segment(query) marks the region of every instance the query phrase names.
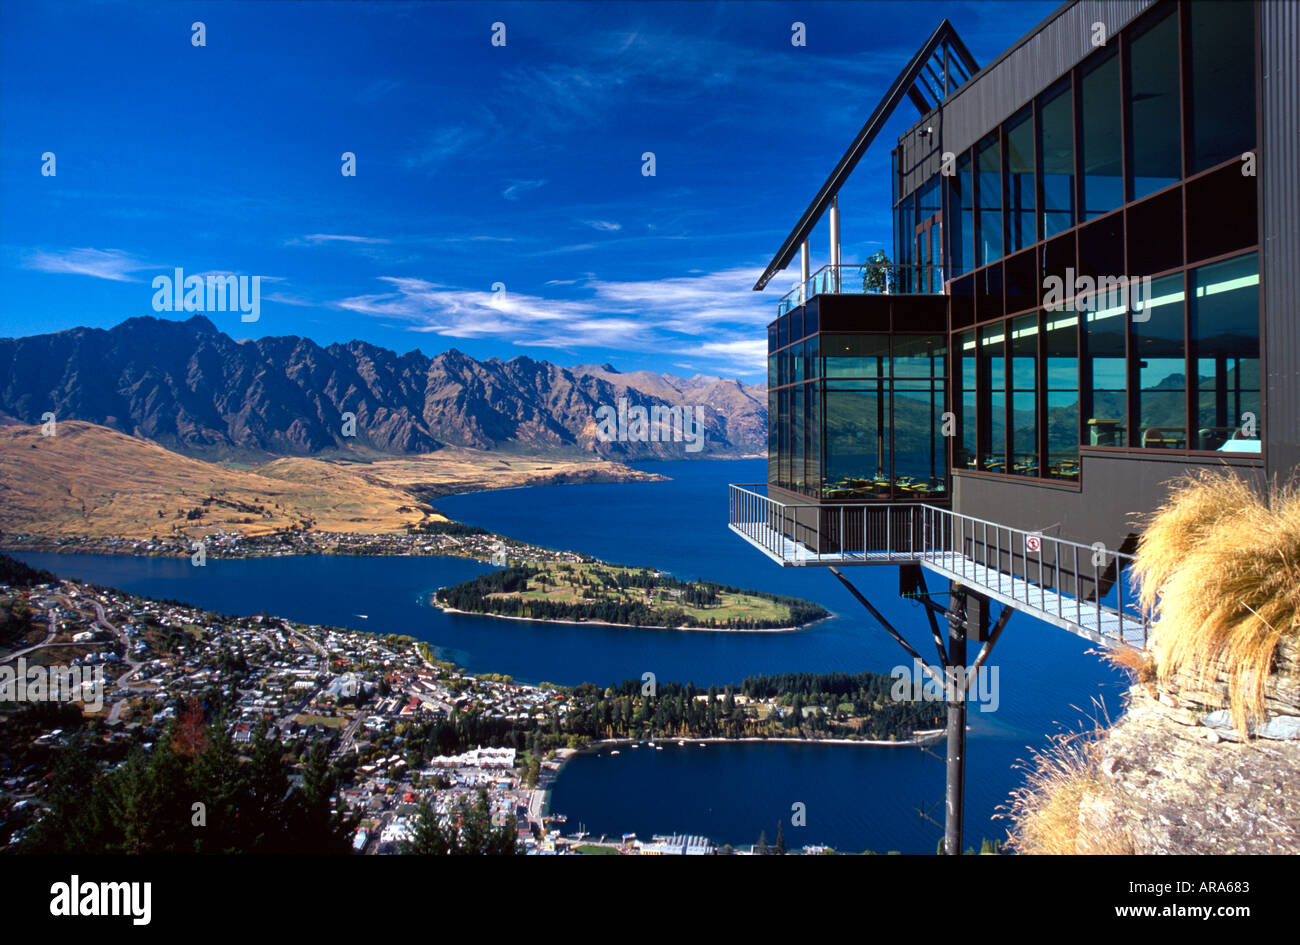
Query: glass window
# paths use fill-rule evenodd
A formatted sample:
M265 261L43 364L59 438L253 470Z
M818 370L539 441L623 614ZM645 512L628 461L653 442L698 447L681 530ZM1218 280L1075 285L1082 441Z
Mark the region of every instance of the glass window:
M825 497L830 498L850 498L890 494L890 470L887 391L884 380L872 381L827 381L824 395L825 425Z
M1128 128L1129 168L1134 200L1174 183L1181 178L1178 31L1176 16L1169 14L1133 38L1130 44L1130 70Z
M942 210L939 183L940 177L936 176L929 179L918 192L918 219L922 220Z
M977 452L976 369L976 342L974 331L966 331L955 335L956 356L959 360L959 368L954 375L955 388L953 398L954 411L956 415L956 454L953 460L954 470L975 469Z
M924 258L917 257L914 261L930 268L918 270L915 279L904 282L899 291L943 293L943 231L942 220L938 216L942 211L940 178L936 176L930 179L920 190L918 196L918 225L931 220L930 226L917 236L924 247Z
M771 484L779 484L778 458L779 454L778 426L779 428L778 399L776 391L769 389L768 398L768 466L767 481Z
M1201 171L1253 149L1256 145L1254 24L1252 5L1224 0L1200 0L1190 5L1190 60L1188 72L1191 93L1190 136L1190 173Z
M818 337L815 335L808 338L804 343L803 349L805 377L809 379L819 377L821 373L818 361Z
M829 334L823 336L822 356L824 360L825 376L829 378L873 377L889 376L889 336L885 334Z
M1082 70L1081 85L1082 138L1081 145L1083 191L1082 196L1083 220L1092 219L1121 205L1123 198L1120 74L1118 55L1113 50L1095 63L1091 63Z
M913 251L915 240L915 230L916 224L914 202L914 195L909 195L896 209L895 252L895 259L896 263L903 266L910 265L913 261Z
M1131 445L1146 449L1183 449L1187 447L1185 310L1182 272L1161 278L1136 282L1131 292L1132 353L1138 395L1137 410Z
M1036 242L1036 213L1033 111L1027 111L1021 116L1008 123L1005 135L1008 208L1008 251L1020 250Z
M1038 412L1037 387L1039 330L1037 314L1016 317L1010 321L1011 397L1012 421L1010 442L1011 472L1018 475L1039 476L1038 447Z
M823 487L822 478L821 432L823 420L820 410L821 383L807 384L807 445L805 453L805 462L808 491L814 495L820 495Z
M922 498L945 494L946 468L945 439L943 435L944 389L942 381L909 381L896 381L893 387L893 473L896 498Z
M1074 223L1074 173L1073 110L1070 91L1071 87L1068 77L1042 96L1040 108L1039 148L1041 166L1043 199L1043 238L1061 233Z
M805 378L805 366L804 347L802 343L797 343L790 349L791 359L791 383L797 383L802 382Z
M1004 278L1006 305L1007 312L1021 311L1038 305L1038 289L1039 285L1036 253L1032 249L1008 258L1004 267Z
M1005 330L1002 322L978 329L979 345L977 355L977 424L979 435L979 469L994 472L1006 472L1006 403L1007 391L1005 357Z
M969 153L963 152L958 159L955 173L951 179L950 208L959 209L960 225L950 229L951 246L950 251L951 271L954 276L969 271L974 267L974 190L972 164Z
M1190 304L1191 352L1197 375L1195 449L1259 453L1261 440L1258 257L1254 253L1191 270Z
M942 378L945 372L945 336L935 335L899 335L893 336L893 376L900 378Z
M1127 308L1122 305L1097 309L1089 304L1087 308L1079 306L1078 317L1083 321L1083 356L1080 366L1080 388L1084 421L1084 444L1094 446L1125 446L1127 403L1127 376L1125 356L1125 340Z
M790 390L786 388L778 391L778 454L779 458L778 471L778 483L782 486L788 487L790 483Z
M976 149L977 160L979 213L978 218L978 234L980 250L978 264L985 265L1003 256L1002 199L1001 189L1002 183L1001 148L998 138L994 135Z
M1079 478L1079 371L1077 353L1078 314L1072 311L1044 313L1044 349L1046 375L1047 477L1074 481Z
M804 403L805 399L804 395L805 385L797 385L791 389L791 420L792 464L791 481L794 491L803 492L806 487L804 465L805 431Z
M1238 161L1188 182L1183 189L1186 209L1186 254L1189 263L1227 255L1255 246L1259 242L1257 187L1258 177L1241 173L1242 167Z

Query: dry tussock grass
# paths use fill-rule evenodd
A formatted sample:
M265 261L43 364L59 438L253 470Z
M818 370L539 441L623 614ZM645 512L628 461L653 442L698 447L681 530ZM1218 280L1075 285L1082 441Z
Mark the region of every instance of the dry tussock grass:
M1081 808L1089 797L1104 801L1113 793L1098 775L1097 741L1104 730L1100 729L1091 732L1054 735L1048 747L1031 755L1024 784L1012 792L1010 802L998 816L1011 820L1008 847L1018 853L1033 855L1125 855L1134 853L1133 840L1118 826L1100 829L1093 825L1085 830L1081 823Z
M1137 550L1135 572L1141 582L1141 605L1157 619L1153 647L1159 681L1192 679L1199 686L1212 690L1221 673L1227 675L1233 723L1244 736L1253 723L1265 720L1265 697L1277 647L1282 637L1300 635L1300 492L1294 483L1258 491L1235 473L1204 471L1181 480L1147 525Z
M1139 650L1129 647L1105 647L1098 650L1090 650L1089 652L1100 657L1114 667L1128 672L1136 682L1146 685L1149 690L1158 678L1157 669L1154 658L1148 650Z

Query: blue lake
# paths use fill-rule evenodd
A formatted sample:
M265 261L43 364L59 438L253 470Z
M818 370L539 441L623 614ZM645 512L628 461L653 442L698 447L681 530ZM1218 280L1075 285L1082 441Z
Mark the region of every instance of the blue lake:
M64 575L234 614L270 613L301 621L408 634L433 643L441 655L473 671L507 673L525 682L608 683L655 673L659 679L723 685L754 674L799 671L885 672L910 661L842 586L824 569L780 569L726 529L726 483L762 480L767 464L763 460L670 462L642 467L673 477L671 482L590 484L486 492L444 498L436 504L451 517L541 545L582 551L614 562L655 565L686 579L700 577L819 601L837 616L800 633L741 634L640 630L534 623L445 614L426 606L429 592L491 569L464 559L321 556L214 561L195 569L187 560L24 553L22 559ZM784 811L788 844L827 843L837 848L932 853L939 832L916 814L942 798L943 763L915 749L775 744L677 748L675 743L659 752L635 751L581 756L568 765L555 787L552 807L598 833L685 831L706 834L721 842L749 844L764 830L770 840ZM1011 765L1051 734L1107 712L1117 715L1124 677L1089 652L1092 644L1018 614L1012 618L989 663L998 670L998 706L988 713L971 706L967 799L968 844L1006 831L991 815L1021 778ZM921 606L898 598L895 568L858 568L848 575L924 656L934 652ZM789 809L795 801L808 805L808 827L790 828Z

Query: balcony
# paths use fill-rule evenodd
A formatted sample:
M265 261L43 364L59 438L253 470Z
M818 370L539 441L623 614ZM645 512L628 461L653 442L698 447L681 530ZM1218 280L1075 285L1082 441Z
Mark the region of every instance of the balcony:
M773 499L762 484L729 486L729 529L772 560L784 567L916 564L1027 614L1102 645L1145 648L1150 634L1150 618L1139 610L1131 556L986 521L923 503L883 505L869 504L829 506Z
M915 294L938 295L944 294L942 266L930 265L854 264L826 265L815 272L808 280L797 285L779 301L778 315L784 315L818 295L894 295Z

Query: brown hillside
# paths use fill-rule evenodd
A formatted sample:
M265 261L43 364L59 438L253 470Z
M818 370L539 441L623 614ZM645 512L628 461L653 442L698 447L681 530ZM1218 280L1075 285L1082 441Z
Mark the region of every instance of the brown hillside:
M395 531L427 517L409 493L333 464L307 459L283 461L253 470L234 469L185 457L149 442L85 422L60 421L56 436L42 437L39 426L0 427L0 529L7 533L59 536L145 538L178 534L197 537L221 529L255 535L286 527L352 532Z
M43 437L38 426L0 426L0 533L55 538L69 537L145 539L175 535L199 537L221 529L253 536L287 528L354 533L402 532L409 523L445 519L428 504L432 498L449 493L561 482L658 480L664 477L595 458L566 461L451 447L414 457L365 463L288 457L250 468L235 468L181 456L151 442L81 421L59 421L56 436Z

